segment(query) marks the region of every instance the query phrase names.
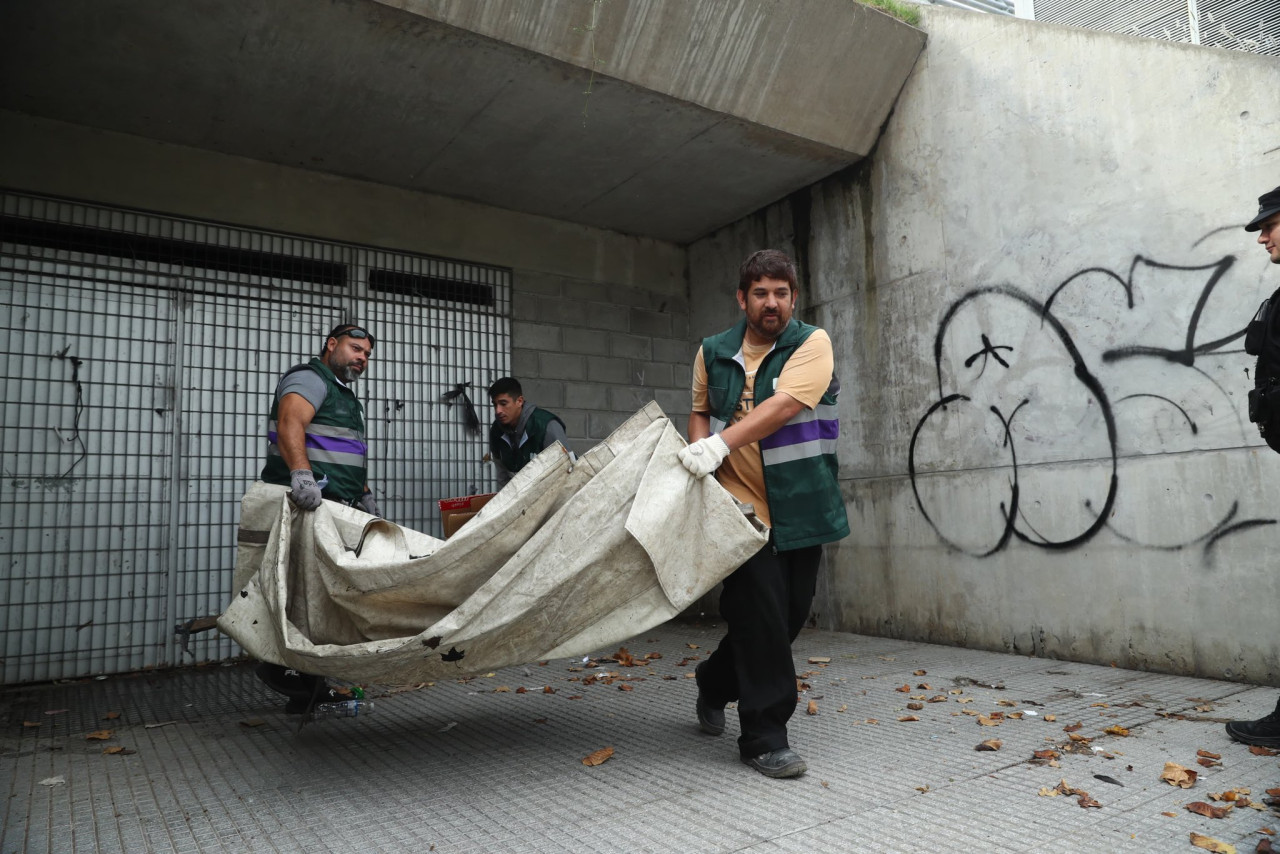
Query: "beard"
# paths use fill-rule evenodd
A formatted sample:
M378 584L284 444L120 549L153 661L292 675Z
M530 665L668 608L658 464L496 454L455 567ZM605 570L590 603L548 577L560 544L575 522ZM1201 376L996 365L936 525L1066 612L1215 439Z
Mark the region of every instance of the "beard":
M351 384L360 376L360 372L355 369L350 363L340 365L334 365L330 367L335 376L345 384Z
M790 318L784 318L781 313L762 313L756 316L748 318L748 325L754 333L762 339L771 341L776 340L787 326Z

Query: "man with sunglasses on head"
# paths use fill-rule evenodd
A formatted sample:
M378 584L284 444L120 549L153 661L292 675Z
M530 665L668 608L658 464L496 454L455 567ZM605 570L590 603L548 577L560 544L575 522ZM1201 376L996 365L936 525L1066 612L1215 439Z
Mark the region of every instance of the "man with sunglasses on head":
M290 487L289 499L300 510L313 511L326 499L358 508L376 517L381 515L367 481L367 448L363 407L350 386L366 370L376 340L361 326L343 323L331 329L318 356L287 370L278 383L269 415L267 460L260 477L265 482ZM264 662L255 671L268 686L289 697L286 713L303 714L315 704L345 699L320 677Z

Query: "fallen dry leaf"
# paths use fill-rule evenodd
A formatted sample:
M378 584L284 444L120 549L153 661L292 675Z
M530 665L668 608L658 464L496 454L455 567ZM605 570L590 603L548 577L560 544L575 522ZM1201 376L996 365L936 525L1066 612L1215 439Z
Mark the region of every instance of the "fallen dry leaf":
M260 718L253 718L251 719L243 720L239 722L241 726L249 728L255 728L264 725L266 721Z
M928 683L920 683L915 687L920 690L928 691L933 690Z
M978 711L969 709L961 709L960 713L967 716L978 716L981 714Z
M1204 749L1199 749L1196 753L1197 756L1214 760L1220 760L1222 755L1213 753Z
M1162 815L1173 818L1177 818L1178 817L1176 813L1166 811L1161 813Z
M610 746L593 752L581 760L582 764L589 766L598 766L613 756L614 752L614 748Z
M943 703L948 702L948 697L944 695L935 695L927 700L928 703Z
M811 657L808 659L808 663L813 664L823 664L831 662L831 658L827 657Z
M112 711L103 716L103 720L114 720L120 717L121 713L117 711Z
M1017 720L1021 720L1024 716L1022 712L1011 712L1006 715L1007 719Z
M1223 763L1207 758L1201 757L1196 760L1198 764L1206 768L1217 767L1221 767Z
M1015 707L1018 705L1014 702L1006 699L999 699L996 704L999 706L1008 707Z
M908 684L905 684L899 687L894 690L901 693L906 693L910 692L911 688Z
M843 713L847 711L847 704L843 704L837 711L839 713Z
M1101 702L1090 703L1090 708L1097 707L1104 708L1108 708L1109 704Z
M494 689L494 693L511 693L511 690L509 686L499 686Z
M1260 756L1275 756L1280 755L1280 751L1278 751L1264 747L1255 745L1251 745L1248 749L1252 754Z
M1259 840L1254 850L1254 854L1271 854L1275 850L1270 840L1270 839L1262 838L1264 839Z
M1276 797L1280 797L1280 788L1271 788L1264 791L1269 796Z
M815 700L809 700L807 705L806 712L809 715L818 715L818 706Z
M634 686L627 684L623 683L618 685L618 689L622 691L630 691L634 690Z
M1172 762L1166 762L1160 778L1171 785L1183 788L1190 788L1195 784L1197 777L1197 772Z
M927 785L915 787L916 790L923 793L927 793L931 790L929 785L925 784Z
M1205 802L1197 801L1186 804L1184 808L1188 811L1207 817L1215 819L1224 819L1231 811L1232 807L1215 807Z
M689 672L684 674L685 679L689 679L696 678L696 673L694 672Z
M1085 744L1091 743L1093 739L1090 737L1086 737L1074 732L1068 734L1069 739L1074 742Z
M1219 793L1209 793L1210 800L1221 801L1234 802L1251 793L1251 789L1238 787Z
M699 646L697 644L687 643L686 642L686 646L690 649L699 649Z
M924 709L924 704L917 702L911 702L907 704L907 709L914 711L918 711Z
M964 704L973 703L973 697L965 697L963 698L957 699L956 703Z
M1075 724L1071 724L1064 727L1063 731L1067 733L1071 733L1076 732L1082 728L1082 722L1076 722Z
M544 686L543 693L546 694L553 694L557 692L553 687L549 686Z
M1056 714L1044 714L1044 720L1051 723L1056 722Z
M1274 836L1276 832L1272 829L1267 827L1262 827L1257 830L1258 833Z
M1038 790L1038 795L1042 797L1056 797L1062 794L1057 788L1043 787Z
M980 726L992 727L1000 725L1000 721L984 715L978 715L977 722Z
M975 750L980 751L998 751L1002 746L1002 741L997 739L989 739L981 742L975 746Z
M37 728L41 726L41 723L24 720L22 725L26 728Z
M1193 831L1190 834L1190 841L1193 846L1219 854L1237 854L1237 849L1231 845Z
M1040 750L1034 751L1033 756L1036 759L1045 760L1056 759L1060 757L1060 755L1056 750L1050 749L1044 749Z
M528 688L521 686L516 689L515 693L519 694L523 694L527 693Z
M865 723L869 725L878 725L879 722L878 719L870 718L865 719Z
M1103 732L1107 734L1124 737L1130 736L1130 730L1127 729L1119 725L1113 725L1108 727L1104 728Z
M120 746L111 746L103 749L103 754L108 755L132 755L137 754L135 750L130 749Z
M113 735L113 731L105 729L86 734L85 740L109 740Z
M579 700L583 698L583 695L571 695L566 698L569 700Z
M920 720L920 718L914 715L907 715L898 718L898 721L903 722L916 722Z
M620 647L619 649L612 657L620 667L635 667L637 663L633 655L624 647Z
M926 670L921 669L912 672L914 676L923 676L927 675Z

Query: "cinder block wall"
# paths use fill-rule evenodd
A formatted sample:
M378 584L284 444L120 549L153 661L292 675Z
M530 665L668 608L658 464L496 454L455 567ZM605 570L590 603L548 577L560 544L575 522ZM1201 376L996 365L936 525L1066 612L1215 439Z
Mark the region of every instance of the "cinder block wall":
M511 367L525 390L525 398L562 416L574 451L583 451L603 438L638 408L655 399L681 428L688 413L694 345L689 342L689 308L683 280L644 284L625 285L529 271L516 271Z

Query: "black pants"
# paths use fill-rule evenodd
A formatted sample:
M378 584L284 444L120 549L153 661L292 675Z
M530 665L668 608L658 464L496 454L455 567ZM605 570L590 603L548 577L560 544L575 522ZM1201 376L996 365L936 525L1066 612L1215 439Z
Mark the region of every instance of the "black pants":
M789 746L785 727L796 707L796 674L790 646L809 617L822 550L820 545L788 551L774 551L773 539L725 580L719 607L729 630L715 651L698 670L698 687L708 702L717 705L737 700L741 732L738 745L742 756L748 758Z

